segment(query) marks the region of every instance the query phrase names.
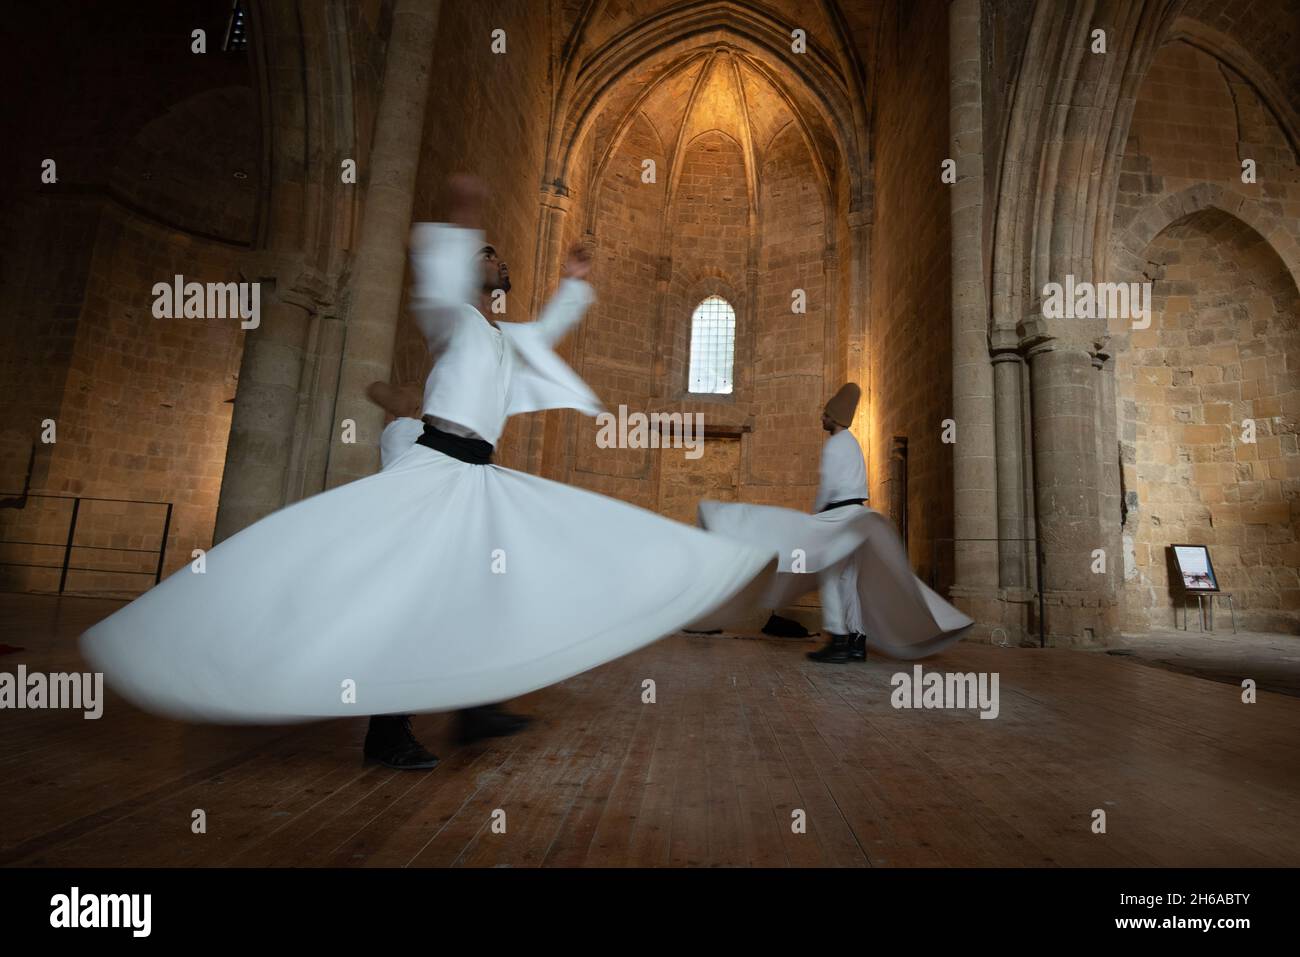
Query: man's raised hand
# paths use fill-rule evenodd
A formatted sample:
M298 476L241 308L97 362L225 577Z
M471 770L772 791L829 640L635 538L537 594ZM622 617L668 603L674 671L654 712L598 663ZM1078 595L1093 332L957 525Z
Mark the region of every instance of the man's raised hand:
M581 243L577 243L569 251L564 268L564 277L582 280L586 280L590 274L592 262L591 252Z
M462 227L477 229L482 228L483 209L488 195L488 190L483 180L471 174L458 174L449 178L446 189L447 197L448 221Z

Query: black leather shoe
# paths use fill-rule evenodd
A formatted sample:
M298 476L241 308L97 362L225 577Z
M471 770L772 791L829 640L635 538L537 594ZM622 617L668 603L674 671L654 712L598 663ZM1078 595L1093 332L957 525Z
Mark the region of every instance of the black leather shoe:
M485 705L461 710L458 714L458 740L461 745L468 745L484 738L510 736L526 728L533 720L529 717L510 713L501 709L499 705Z
M866 636L859 633L852 636L849 646L847 660L851 662L859 662L866 661L867 657L866 642Z
M823 663L845 663L849 661L850 647L850 636L831 633L827 633L830 639L826 645L817 651L807 653L807 659Z
M403 770L428 770L437 766L440 760L424 748L413 735L410 716L372 715L362 752L366 760L380 763L391 768Z

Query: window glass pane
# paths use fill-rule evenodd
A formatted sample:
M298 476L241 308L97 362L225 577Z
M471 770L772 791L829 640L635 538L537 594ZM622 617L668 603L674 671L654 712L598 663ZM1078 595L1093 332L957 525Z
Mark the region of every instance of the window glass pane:
M735 341L735 312L729 304L719 296L710 296L698 305L692 317L689 380L688 391L695 393L730 394L733 390L734 347Z

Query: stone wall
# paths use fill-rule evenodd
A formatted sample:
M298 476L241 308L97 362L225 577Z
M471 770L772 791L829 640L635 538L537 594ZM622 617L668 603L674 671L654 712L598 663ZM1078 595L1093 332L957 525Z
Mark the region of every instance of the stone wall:
M691 493L807 509L814 495L822 438L818 417L825 398L839 383L827 385L827 369L842 365L835 312L842 311L827 280L828 232L824 190L807 145L783 102L767 87L746 80L743 100L729 60L723 55L704 74L684 74L700 81L692 110L660 87L630 119L624 136L610 140L611 121L603 117L583 149L578 170L600 169L600 178L589 194L573 182L575 207L567 223L588 222L597 255L594 276L598 299L568 355L611 411L700 413L711 431L702 460L679 461L681 450L597 448L597 422L565 413L563 430L547 430L547 458L553 477L693 521L694 511L683 504ZM711 294L724 298L736 312L735 373L732 393L706 396L689 392L691 320L696 307ZM655 181L642 181L643 161L655 161ZM792 295L801 289L806 311L794 312ZM680 139L678 170L671 154Z
M1167 549L1170 544L1207 544L1222 589L1233 593L1241 625L1260 630L1300 631L1300 463L1295 426L1300 409L1300 296L1285 266L1259 234L1222 211L1211 209L1194 214L1167 229L1148 247L1147 258L1155 278L1153 327L1132 334L1132 348L1121 360L1123 430L1134 460L1125 470L1134 477L1125 532L1133 544L1124 573L1128 628L1172 626L1178 589L1170 589Z
M596 254L592 278L598 297L581 330L580 373L610 411L616 413L621 403L631 412L647 412L654 394L656 370L665 368L656 353L659 249L664 237L669 165L660 136L648 120L641 116L631 128L607 164L597 191L590 199L597 205L593 221ZM658 497L654 471L656 450L596 447L596 420L574 415L569 423L573 445L573 468L568 479L584 487L650 508L656 507ZM651 159L658 171L653 182L642 181L642 162Z
M37 450L31 491L53 495L173 502L166 572L188 559L191 548L209 546L242 334L237 320L156 320L151 315L153 285L180 273L192 281L238 281L237 255L255 239L260 215L262 130L247 54L220 50L230 3L211 0L181 6L160 1L135 5L132 18L100 3L49 5L13 10L11 24L24 39L5 59L5 86L25 93L10 99L0 212L4 219L0 296L5 312L0 346L0 404L7 410L0 456L1 490L16 491L23 481L30 448ZM165 506L86 501L78 514L76 544L141 552L77 548L72 565L147 571L150 575L70 573L68 591L133 595L153 580ZM70 500L31 498L24 509L3 510L0 538L63 543L72 509ZM5 588L57 589L59 570L0 566ZM3 546L3 560L61 565L63 546ZM207 31L207 53L191 53L189 36L196 27ZM41 162L55 160L57 182L41 182ZM55 422L55 443L40 442L45 420Z
M1300 594L1296 589L1296 503L1300 496L1300 463L1295 446L1300 407L1297 373L1296 249L1300 248L1300 166L1278 122L1246 79L1206 52L1179 41L1160 48L1140 89L1125 153L1115 211L1116 262L1159 228L1159 233L1136 258L1144 275L1116 277L1154 281L1152 328L1134 331L1113 323L1125 512L1124 623L1132 629L1172 623L1174 598L1167 581L1166 545L1184 542L1209 545L1216 570L1252 627L1297 631ZM1256 162L1256 183L1242 182L1242 160ZM1242 443L1242 422L1254 421L1258 442Z
M952 416L950 196L938 178L948 147L948 71L935 67L948 59L946 4L899 5L898 22L886 27L876 74L880 82L872 141L875 145L875 216L871 246L871 374L870 487L874 503L889 502L887 461L893 436L908 437L908 552L920 576L942 588L951 583L951 544L953 496L951 447L941 443L942 421Z
M190 561L192 549L210 547L244 332L237 319L154 318L150 287L179 273L192 282L227 282L237 275L238 249L161 228L110 205L104 210L60 403L51 415L57 428L41 490L50 494L173 504L164 575ZM79 509L72 566L122 570L124 574L77 572L68 575L66 589L74 593L133 595L153 580L166 506L85 501ZM62 542L66 534L71 502L33 499L29 509L0 512L4 538L34 533L33 541ZM56 590L57 572L25 570L7 585L25 584L35 590ZM62 547L27 548L21 559L44 564L61 562Z
M1199 184L1211 183L1248 202L1262 214L1279 219L1292 238L1300 236L1300 167L1285 135L1254 89L1238 74L1207 53L1180 41L1160 48L1139 90L1126 146L1115 209L1114 229L1121 234L1159 201ZM1250 158L1256 162L1256 183L1242 182L1242 161Z
M824 401L842 385L826 378L834 372L837 356L836 323L826 271L825 221L828 215L805 148L793 126L785 126L771 144L760 175L763 232L758 277L758 323L753 361L755 431L749 444L748 466L744 483L744 500L805 510L811 507L818 481L821 447L826 437L819 424ZM792 312L792 292L803 289L807 302L807 313Z

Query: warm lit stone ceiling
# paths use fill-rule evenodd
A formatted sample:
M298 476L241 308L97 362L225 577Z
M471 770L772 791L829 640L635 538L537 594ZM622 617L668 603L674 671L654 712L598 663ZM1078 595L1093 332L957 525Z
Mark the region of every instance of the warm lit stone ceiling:
M565 84L558 111L566 133L554 146L556 178L564 178L573 161L572 144L580 137L592 146L599 171L635 121L644 120L654 130L670 162L699 135L712 129L722 132L742 146L752 185L767 149L777 135L791 125L805 143L828 190L843 171L848 157L865 155L866 82L861 64L866 60L881 5L877 0L783 0L769 3L693 0L565 0L562 7L564 41L558 53ZM799 55L790 50L791 30L805 30L809 52Z
M700 135L716 129L742 146L752 184L754 168L761 167L764 155L777 134L797 119L783 91L742 54L724 46L689 58L657 78L628 78L623 94L603 111L595 129L596 156L607 158L636 117L645 120L656 133L663 152L672 161ZM835 142L824 125L813 121L811 130L800 123L801 134L811 135L816 154L824 161L827 178L835 175Z
M735 8L742 13L747 9L765 11L793 27L803 28L810 36L830 37L833 32L833 17L840 8L860 19L869 19L880 5L876 0L849 0L845 3L832 2L824 3L817 0L778 0L771 2L692 3L673 0L568 0L565 4L565 36L572 35L576 26L581 28L577 52L584 54L599 47L632 25L649 20L666 10L710 6Z

